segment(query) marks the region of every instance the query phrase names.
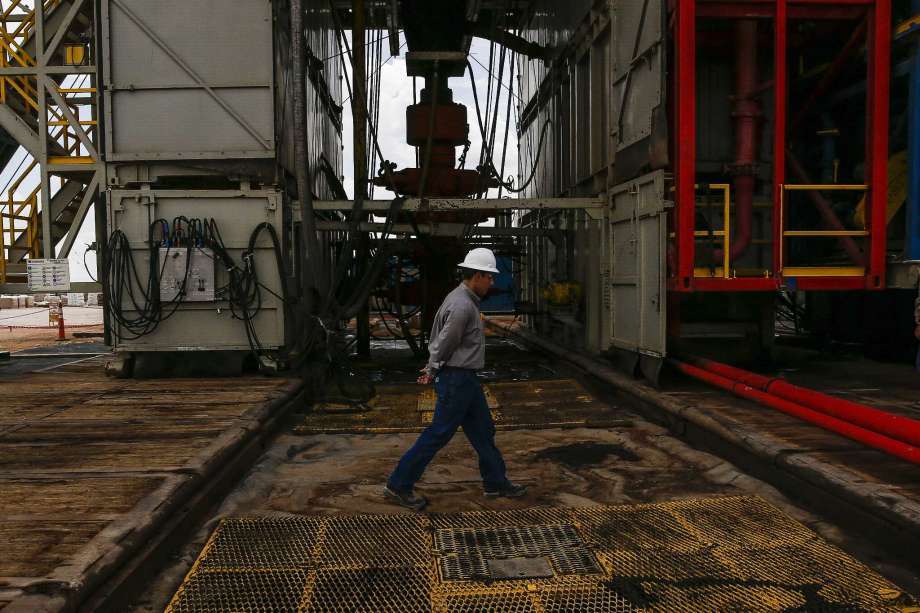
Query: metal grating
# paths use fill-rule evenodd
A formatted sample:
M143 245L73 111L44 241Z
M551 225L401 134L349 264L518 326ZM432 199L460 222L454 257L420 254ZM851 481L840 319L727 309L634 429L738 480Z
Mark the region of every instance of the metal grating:
M431 578L429 570L416 568L398 569L362 568L364 569L322 570L317 572L310 594L301 611L323 613L379 613L393 611L424 611L430 609Z
M489 592L462 594L452 594L445 596L440 606L433 606L433 610L444 611L451 613L538 613L540 609L537 609L531 596L525 591L506 591L499 594Z
M556 575L582 574L592 574L601 572L590 550L586 549L574 526L563 524L549 525L508 526L485 528L440 529L434 534L434 545L437 552L440 576L443 581L461 581L473 579L492 579L487 560L521 558L544 558L549 561Z
M562 589L548 589L540 593L541 609L546 613L569 613L575 611L601 611L609 613L626 613L638 611L628 600L603 582L588 583L567 585Z
M254 613L271 613L279 611L297 611L301 605L308 582L308 572L300 570L262 571L253 569L241 570L226 570L218 572L199 571L190 575L180 587L168 610L174 613L201 613L243 611Z
M324 568L341 568L345 569L429 567L431 562L429 525L424 516L404 514L400 515L375 515L330 517L323 538L323 545L318 555L318 566Z
M900 611L913 604L911 598L882 577L757 497L726 497L633 506L576 508L536 508L512 511L422 515L383 515L239 518L222 520L168 608L170 612L351 611L500 611L504 612L785 610L794 611ZM489 574L489 561L548 560L554 574L499 580Z
M283 516L285 517L244 517L225 519L218 526L199 558L199 566L204 569L272 568L308 569L314 567L314 552L317 542L317 534L324 522L320 518Z

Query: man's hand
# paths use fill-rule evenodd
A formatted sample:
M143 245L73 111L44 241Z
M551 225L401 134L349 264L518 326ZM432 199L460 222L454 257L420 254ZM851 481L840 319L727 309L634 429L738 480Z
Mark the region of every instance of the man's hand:
M434 377L429 373L427 366L420 370L423 374L417 378L417 383L421 385L428 385L432 383Z

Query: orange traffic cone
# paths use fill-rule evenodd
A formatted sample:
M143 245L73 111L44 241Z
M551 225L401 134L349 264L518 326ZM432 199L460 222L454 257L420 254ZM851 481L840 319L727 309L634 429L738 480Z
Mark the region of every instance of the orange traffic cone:
M64 318L63 305L61 305L58 320L58 336L57 340L62 341L66 340L65 335L65 327Z

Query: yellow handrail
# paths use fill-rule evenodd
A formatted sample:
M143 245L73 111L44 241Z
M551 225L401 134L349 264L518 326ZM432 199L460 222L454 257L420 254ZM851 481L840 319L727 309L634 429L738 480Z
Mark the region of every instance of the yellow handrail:
M868 191L868 186L864 184L782 184L780 191L780 208L779 225L780 229L779 260L779 272L786 276L828 277L837 276L861 276L865 274L865 268L857 267L809 266L785 267L785 247L787 238L818 238L851 237L869 237L869 232L865 230L786 230L785 221L786 191Z
M708 188L714 190L718 190L723 192L723 229L720 231L695 231L695 238L705 238L711 236L722 238L723 252L722 277L728 279L731 273L730 264L731 228L731 212L730 208L731 196L731 185L726 183L720 184L708 184ZM694 185L698 190L701 185Z
M6 282L9 272L7 251L24 237L26 242L24 247L30 257L39 257L42 251L39 215L40 186L35 187L24 199L16 199L16 193L38 165L37 160L33 159L9 185L6 197L0 200L0 282ZM35 34L36 10L21 0L12 0L7 9L0 9L0 67L34 68L37 59L25 49ZM82 143L60 108L50 102L47 107L49 133L45 136L63 148L64 155L51 157L51 161L70 164L94 161L82 154ZM10 103L10 94L16 94L24 100L25 112L34 120L39 110L40 89L34 75L0 76L0 103ZM96 94L96 87L58 86L57 90L65 97L65 103L73 109L80 126L97 126L97 120L81 120L76 109L80 102L67 99L67 95ZM41 0L46 14L60 4L62 0ZM15 13L16 21L10 20Z

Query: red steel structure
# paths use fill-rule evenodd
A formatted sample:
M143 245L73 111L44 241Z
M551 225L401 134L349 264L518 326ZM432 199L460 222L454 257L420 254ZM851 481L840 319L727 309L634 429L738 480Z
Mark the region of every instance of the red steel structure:
M670 26L673 43L672 120L676 212L672 221L673 237L669 289L678 292L707 291L773 291L790 286L803 290L831 290L884 289L885 283L890 37L890 0L750 0L736 1L672 0ZM706 18L739 20L739 24L752 19L770 19L774 25L773 63L775 74L771 86L774 106L773 155L773 268L761 276L695 276L696 208L697 103L696 78L698 20ZM818 234L837 237L846 252L863 258L849 234L844 231L817 189L802 184L803 173L796 160L787 156L787 136L802 117L789 118L788 96L787 27L790 19L865 21L853 38L866 41L867 71L865 185L848 186L866 191L866 228L861 234L867 245L861 265L826 274L794 272L784 265L784 196L788 190L814 190L808 193L828 229ZM744 100L745 89L751 89L750 75L743 72L734 77L742 99L735 101L736 148L735 203L740 217L732 258L750 242L750 181L736 170L748 163L756 138L750 124L758 109ZM756 52L736 44L736 50L757 62ZM811 98L819 97L830 79L821 80ZM746 34L743 26L737 26L736 42ZM826 72L830 78L841 62L835 62ZM839 53L848 54L857 45L849 44Z

